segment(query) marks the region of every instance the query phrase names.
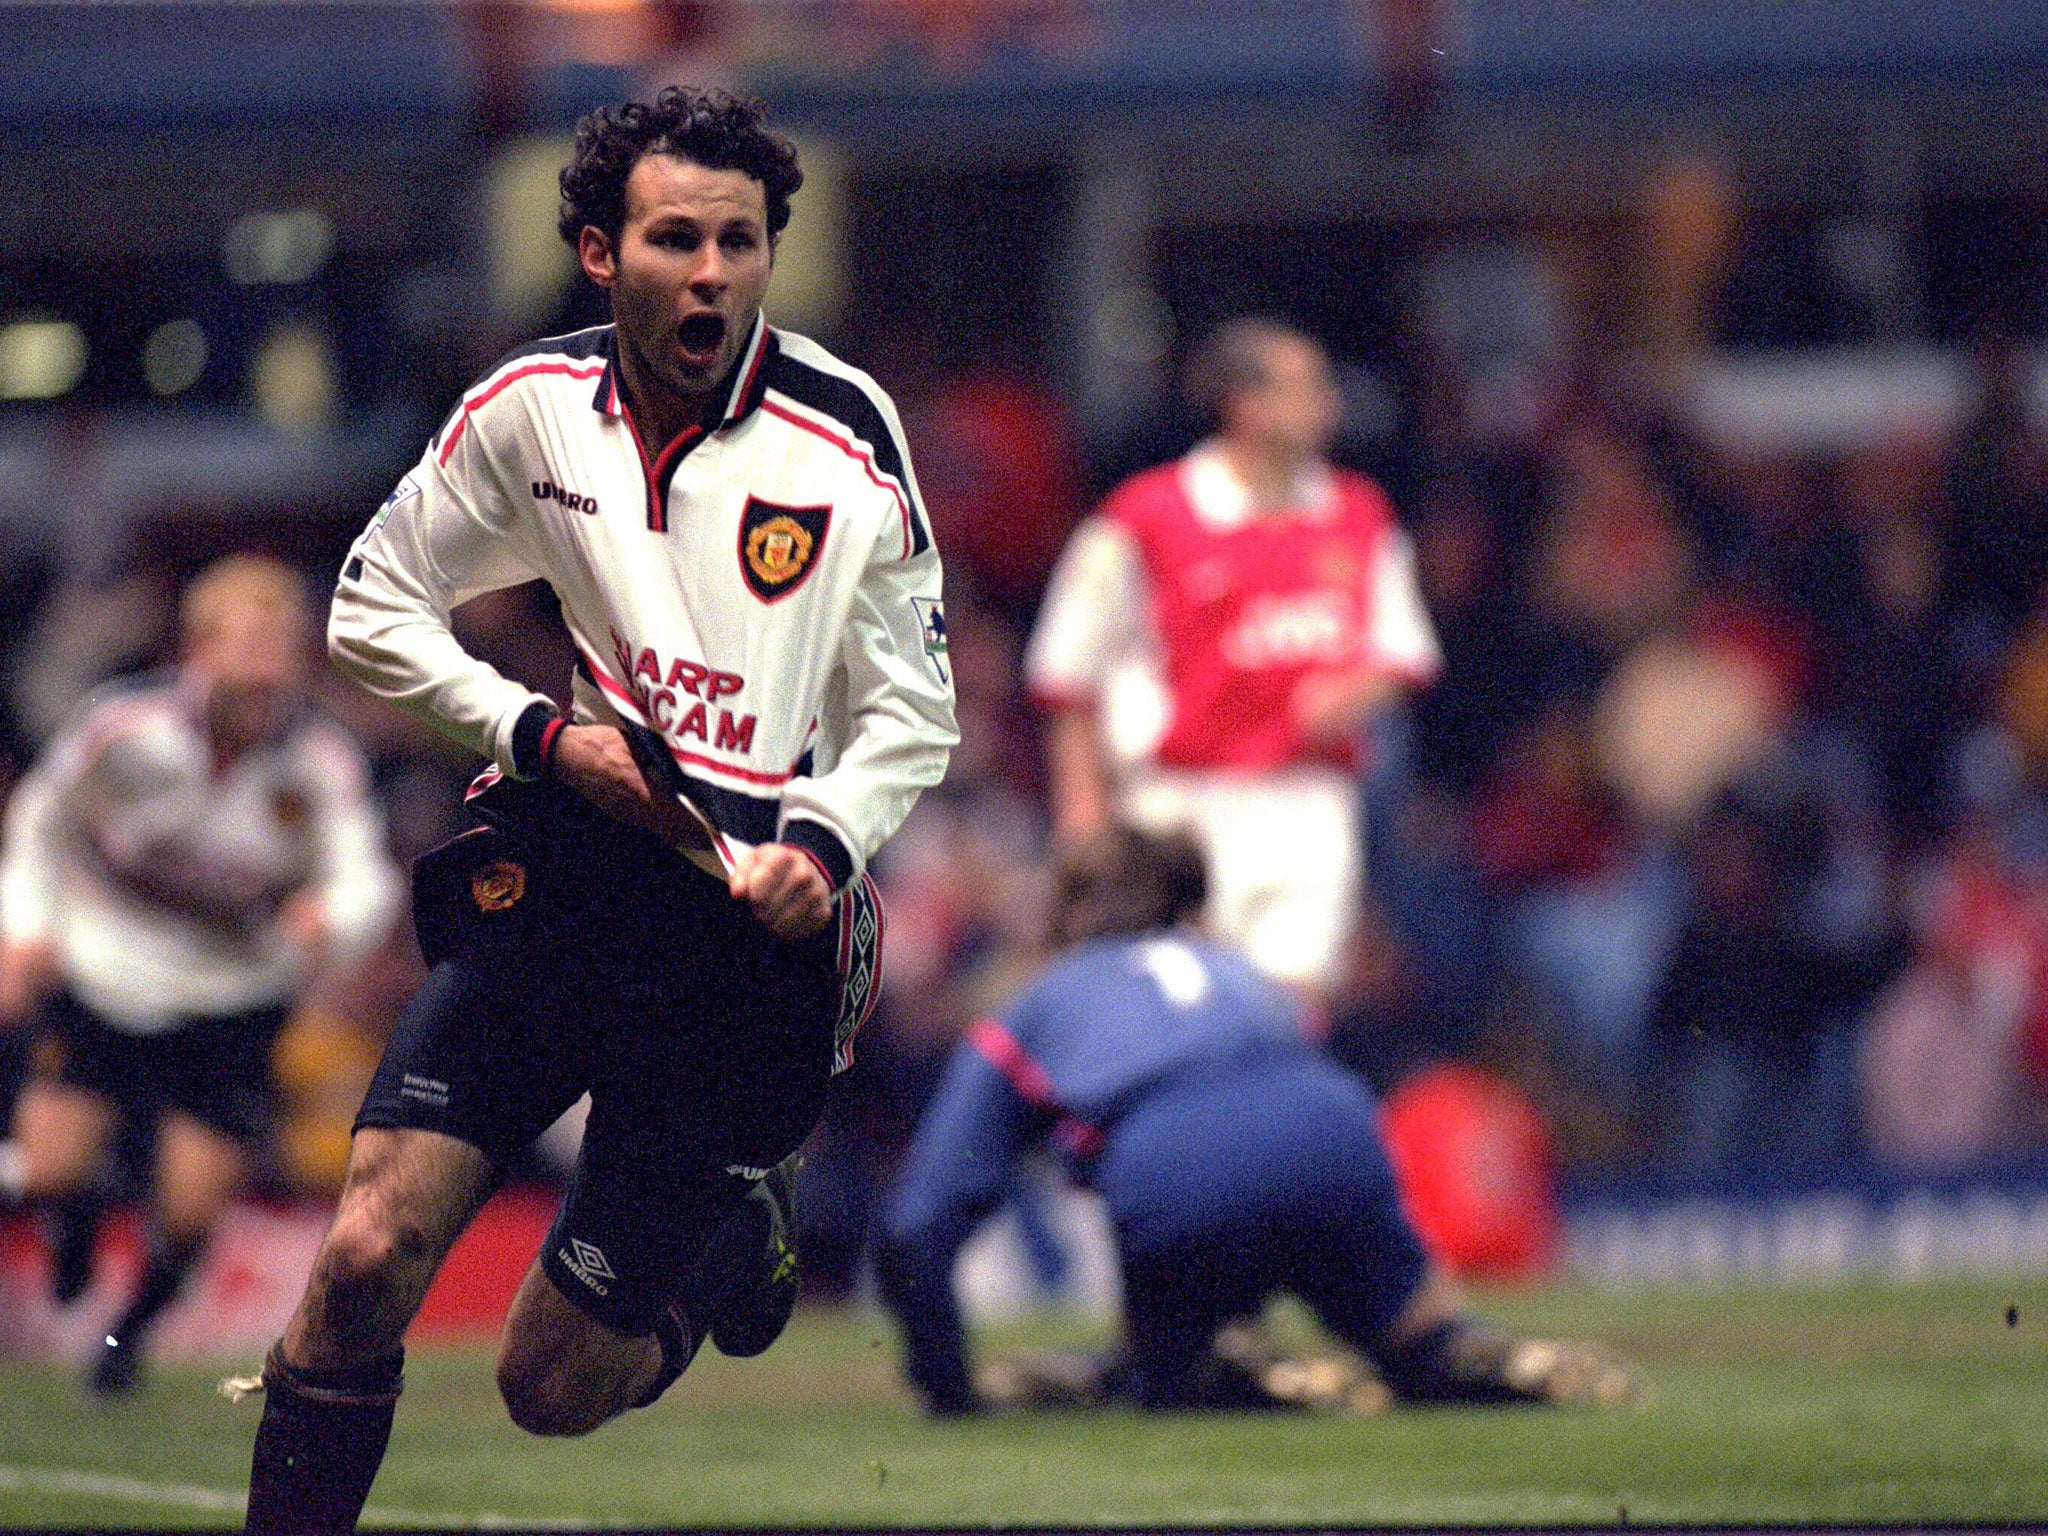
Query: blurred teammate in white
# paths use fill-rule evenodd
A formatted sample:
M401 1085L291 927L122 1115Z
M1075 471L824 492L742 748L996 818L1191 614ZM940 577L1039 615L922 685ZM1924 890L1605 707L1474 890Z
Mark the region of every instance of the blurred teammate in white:
M0 1025L36 1027L35 1074L15 1106L19 1196L58 1202L89 1186L124 1115L154 1128L156 1155L149 1252L137 1294L107 1337L89 1382L102 1395L133 1388L146 1332L189 1274L272 1120L270 1050L291 1000L318 967L359 955L386 932L399 889L359 752L344 732L307 711L301 698L311 641L304 590L292 570L268 558L233 556L206 569L182 598L183 660L175 672L96 694L24 778L8 807L0 866ZM84 1272L59 1276L61 1300L83 1288Z
M1380 487L1327 462L1342 406L1325 353L1308 337L1267 319L1236 319L1220 327L1192 360L1188 392L1215 431L1184 458L1131 477L1076 531L1053 576L1026 659L1032 697L1050 713L1049 752L1055 833L1074 848L1118 820L1152 831L1188 830L1210 862L1209 924L1269 975L1325 997L1340 978L1364 873L1356 804L1363 734L1373 717L1440 670L1441 654L1417 587L1412 549Z

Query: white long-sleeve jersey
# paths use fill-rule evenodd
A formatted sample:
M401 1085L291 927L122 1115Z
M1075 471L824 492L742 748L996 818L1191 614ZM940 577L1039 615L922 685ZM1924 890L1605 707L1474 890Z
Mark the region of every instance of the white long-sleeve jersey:
M109 691L86 706L21 780L8 804L0 863L0 929L10 941L46 941L56 948L67 985L83 1004L117 1028L144 1035L287 1000L305 981L307 957L291 944L275 920L281 901L302 889L318 896L327 925L327 959L345 963L379 941L396 912L400 887L358 750L339 728L314 716L301 715L283 734L219 768L195 691L179 682L158 680Z
M618 388L611 326L538 342L504 359L472 388L347 556L328 629L331 655L359 681L514 774L513 727L540 695L464 652L449 630L450 610L474 595L541 577L553 586L579 655L573 709L577 721L643 724L659 734L686 778L690 798L736 843L787 841L809 850L844 885L897 827L921 790L939 780L956 737L940 572L894 407L874 382L810 341L757 321L721 413L667 445L644 442Z

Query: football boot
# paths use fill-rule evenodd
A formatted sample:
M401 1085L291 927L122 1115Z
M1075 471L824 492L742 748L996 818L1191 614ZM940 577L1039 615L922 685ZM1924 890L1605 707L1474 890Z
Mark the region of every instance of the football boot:
M794 1178L801 1154L792 1154L755 1182L744 1201L715 1231L702 1261L698 1305L712 1343L727 1357L754 1357L768 1349L785 1329L793 1312L801 1282L794 1230Z

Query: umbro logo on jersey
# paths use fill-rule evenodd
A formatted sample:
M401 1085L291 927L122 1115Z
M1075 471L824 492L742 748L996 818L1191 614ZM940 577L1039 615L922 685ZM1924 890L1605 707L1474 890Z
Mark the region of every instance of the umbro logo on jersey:
M568 1248L558 1248L556 1257L575 1277L599 1296L608 1295L609 1287L604 1282L618 1279L615 1272L600 1249L578 1238L571 1237Z
M743 579L756 596L769 603L793 592L816 565L828 531L832 509L829 505L808 507L783 506L750 496L743 511L740 528L740 554Z
M540 501L554 500L560 502L565 509L594 515L600 510L597 498L566 490L550 480L537 480L530 483L532 494Z

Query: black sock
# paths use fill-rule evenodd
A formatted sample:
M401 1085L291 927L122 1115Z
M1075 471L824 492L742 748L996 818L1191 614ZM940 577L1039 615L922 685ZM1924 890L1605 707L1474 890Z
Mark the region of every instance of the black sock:
M646 1407L657 1401L684 1372L697 1354L706 1336L704 1328L695 1321L687 1304L681 1300L670 1303L657 1317L653 1331L662 1356L660 1373L633 1407Z
M246 1530L252 1533L329 1533L353 1531L388 1445L396 1403L403 1386L403 1352L360 1367L317 1370L286 1366L279 1346L272 1346L263 1371L265 1405L253 1452Z
M44 1225L50 1247L52 1271L51 1284L53 1298L61 1305L69 1305L83 1295L90 1285L99 1229L108 1202L105 1190L96 1184L78 1191L44 1201Z
M110 1331L124 1345L138 1349L144 1335L164 1308L175 1298L204 1248L206 1239L174 1239L160 1235L153 1237L139 1288L128 1309Z

